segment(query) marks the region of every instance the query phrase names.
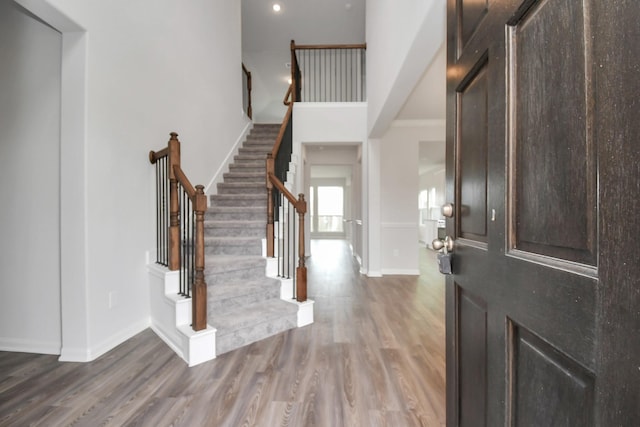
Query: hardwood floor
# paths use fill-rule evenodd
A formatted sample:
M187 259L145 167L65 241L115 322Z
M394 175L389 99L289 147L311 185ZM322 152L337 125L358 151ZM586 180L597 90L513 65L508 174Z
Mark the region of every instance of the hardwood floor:
M0 426L261 426L328 426L445 426L444 281L437 271L432 252L421 249L421 276L388 276L372 279L361 276L343 241L312 241L312 256L308 261L309 297L315 301L315 323L225 354L210 362L189 369L150 329L145 331L91 363L59 363L56 356L0 352Z

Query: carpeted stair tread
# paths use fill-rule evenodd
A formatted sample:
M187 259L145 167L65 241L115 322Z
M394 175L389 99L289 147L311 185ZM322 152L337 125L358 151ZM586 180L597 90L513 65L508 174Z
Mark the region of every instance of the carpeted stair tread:
M266 220L248 220L244 221L240 220L210 220L204 222L205 232L208 236L215 237L257 237L261 239L265 237L266 231Z
M280 297L280 281L272 278L264 278L257 280L244 281L236 282L229 282L209 287L207 308L209 313L221 315L245 305Z
M266 206L210 206L205 213L205 229L209 221L236 220L250 220L248 221L261 220L266 223L267 212Z
M236 159L234 164L238 167L243 167L247 170L257 171L258 170L265 171L266 162L266 158L264 159Z
M229 166L230 173L231 172L250 171L255 172L259 170L264 173L266 164L263 160L253 160L251 161L247 161L240 163L234 163Z
M271 299L267 301L250 304L247 306L221 313L222 314L213 313L209 316L212 324L217 330L218 335L224 335L224 333L256 323L261 323L287 314L296 316L297 310L297 305L279 299Z
M254 255L252 256L233 256L207 255L205 258L205 275L213 274L217 274L225 272L231 272L245 269L256 268L266 268L266 258Z
M245 193L250 194L262 194L266 197L267 193L266 186L266 182L224 182L217 185L218 190L218 194L241 194Z
M236 255L240 256L245 255L262 255L262 238L254 236L250 237L217 237L205 236L205 254L228 255Z
M264 194L219 194L210 196L210 199L213 205L224 206L259 206L266 207L267 201L266 190Z
M261 145L263 144L259 145L251 145L249 146L245 145L241 148L240 148L238 152L244 154L252 154L256 153L261 154L266 154L271 152L271 147L267 144Z
M248 148L263 149L264 152L267 153L271 152L276 138L275 139L275 135L273 138L251 139L247 140L243 145L243 148Z
M296 327L297 323L297 305L278 299L273 299L264 302L252 304L221 315L209 315L209 323L217 329L216 338L216 353L219 355Z
M217 299L222 299L234 297L241 295L245 295L259 293L265 291L280 290L280 281L276 279L267 277L261 279L248 281L230 282L210 287L208 295Z
M234 160L237 161L266 161L267 157L267 153L239 153L238 155L234 156Z
M264 169L259 171L245 172L229 172L223 174L224 183L248 182L257 183L261 183L266 186L266 179Z
M263 228L266 224L266 220L213 220L215 219L208 220L206 219L204 223L205 229L228 228Z

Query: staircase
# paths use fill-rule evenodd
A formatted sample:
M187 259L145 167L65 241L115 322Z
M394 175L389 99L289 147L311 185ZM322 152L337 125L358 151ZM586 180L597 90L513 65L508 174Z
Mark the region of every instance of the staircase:
M298 305L280 299L281 281L266 276L266 259L263 255L263 242L266 232L267 206L265 179L265 166L266 154L271 151L281 125L266 125L256 124L224 176L224 182L218 185L218 194L210 197L210 204L205 217L205 280L207 284L207 323L216 329L216 356L298 326Z

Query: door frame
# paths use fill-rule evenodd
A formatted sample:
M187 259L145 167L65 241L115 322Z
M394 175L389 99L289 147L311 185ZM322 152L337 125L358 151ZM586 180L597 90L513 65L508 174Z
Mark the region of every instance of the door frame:
M14 0L20 5L44 22L62 34L62 63L60 155L60 204L61 310L62 344L59 361L87 362L96 357L92 353L89 338L88 285L86 276L87 266L86 230L87 214L86 147L87 56L88 44L86 31L80 23L74 21L63 12L45 1Z

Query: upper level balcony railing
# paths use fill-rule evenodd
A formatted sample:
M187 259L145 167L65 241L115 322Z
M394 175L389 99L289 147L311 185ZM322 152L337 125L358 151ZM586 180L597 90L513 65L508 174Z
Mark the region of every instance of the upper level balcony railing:
M295 92L293 98L295 102L366 102L366 44L340 45L297 45L291 40L291 69Z

